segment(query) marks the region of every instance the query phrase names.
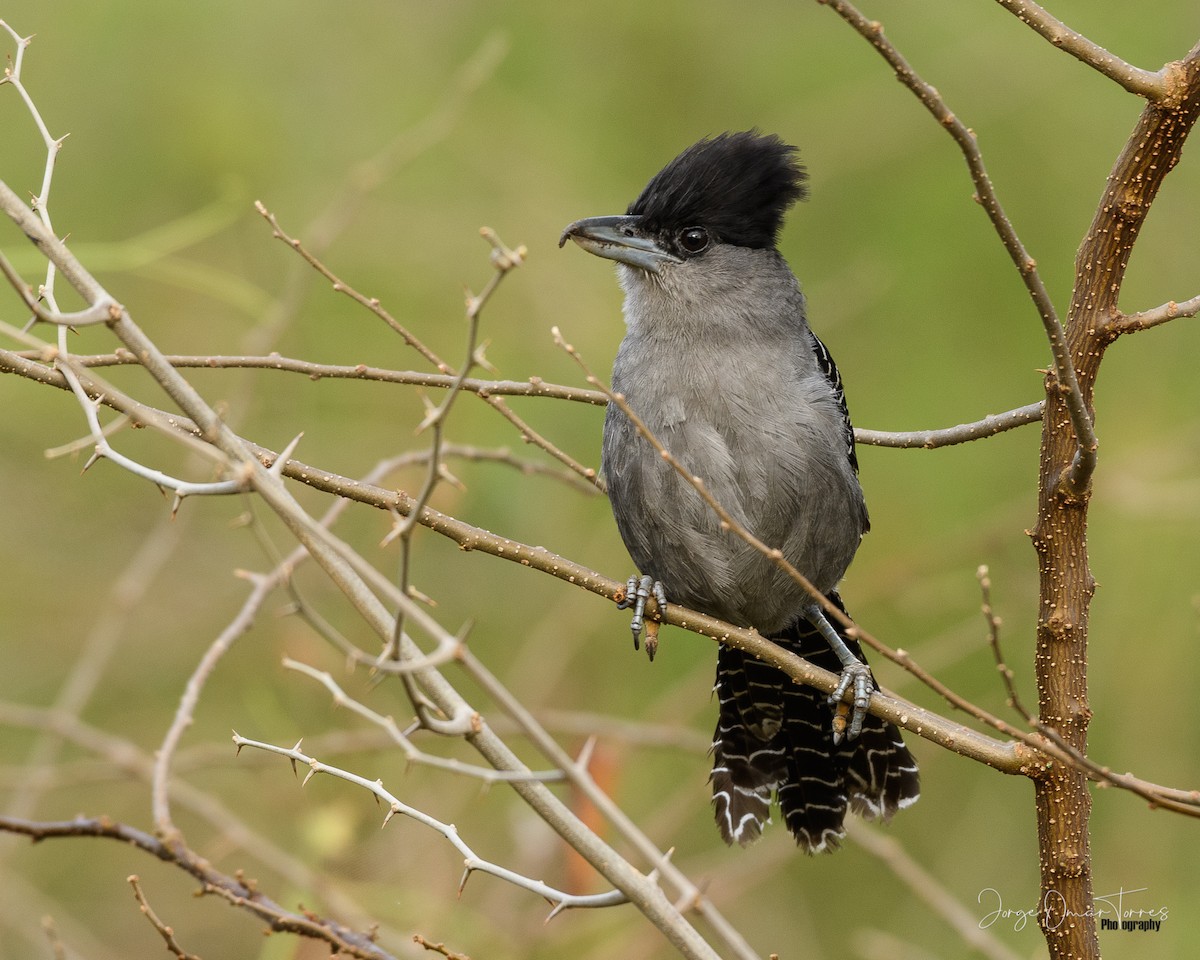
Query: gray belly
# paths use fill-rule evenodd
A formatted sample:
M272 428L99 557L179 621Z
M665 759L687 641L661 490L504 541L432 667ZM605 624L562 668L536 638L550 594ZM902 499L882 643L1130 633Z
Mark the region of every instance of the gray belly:
M794 411L766 410L760 417L745 418L732 436L729 417L704 417L704 409L691 410L681 419L650 402L641 410L635 399L630 402L685 469L703 479L706 487L734 519L771 548L779 547L785 557L823 593L833 589L846 571L866 527L866 512L857 478L844 455L838 458L840 425ZM669 600L771 635L797 619L809 596L767 557L721 526L720 519L689 484L640 437L626 417L611 405L606 416L603 463L617 527L639 571L662 582Z

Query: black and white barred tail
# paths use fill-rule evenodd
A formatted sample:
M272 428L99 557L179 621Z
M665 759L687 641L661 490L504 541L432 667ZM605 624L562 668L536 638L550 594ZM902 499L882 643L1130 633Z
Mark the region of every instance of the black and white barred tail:
M843 823L848 808L866 819L889 820L895 812L912 805L919 797L918 767L893 724L869 715L858 738L833 745L832 712L823 692L795 683L778 670L741 651L720 646L715 689L721 707L713 745L714 766L711 777L716 820L724 841L744 845L757 841L770 817L771 798L777 798L783 818L798 844L807 854L836 850L845 832ZM815 630L803 619L773 641L802 657L835 673L841 670L840 662ZM862 657L858 644L843 636L855 656ZM836 593L829 598L841 606Z

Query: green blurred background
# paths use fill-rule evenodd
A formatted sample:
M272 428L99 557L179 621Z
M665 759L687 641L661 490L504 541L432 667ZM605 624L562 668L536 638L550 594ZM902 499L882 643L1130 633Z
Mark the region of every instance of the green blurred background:
M310 278L251 208L259 198L299 236L330 206L346 221L325 259L455 363L462 354L462 286L480 289L490 273L481 224L530 254L485 311L488 356L503 377L581 382L548 333L557 324L597 370L606 370L622 332L613 274L593 258L554 247L562 225L581 216L620 212L664 161L702 135L755 125L798 144L811 173L812 200L793 215L781 244L808 291L812 323L837 357L859 426L898 430L950 425L1038 400L1048 353L1035 311L978 206L957 149L864 41L819 4L367 2L134 3L8 0L0 16L35 39L22 76L62 149L50 204L56 228L166 352L225 354L264 348L323 362L421 369L420 359L376 319ZM37 784L34 817L106 813L146 828L151 818L145 783L85 749L68 745L43 784L30 762L39 741L11 704L47 706L90 684L81 718L150 752L157 748L195 661L236 611L247 589L231 572L270 565L236 498L187 501L174 525L156 489L104 462L81 478L79 460L42 454L84 434L80 412L64 393L0 378L0 510L6 561L0 584L0 774L10 810ZM472 620L471 648L575 749L588 722L564 710L635 722L683 746L648 746L609 732L598 746L609 787L765 956L966 957L970 948L909 889L853 842L835 858L803 859L778 825L750 851L723 849L711 824L705 779L713 651L706 641L671 629L652 668L629 649L625 618L595 596L425 534L417 539L415 580L451 631ZM480 876L455 900L460 861L448 844L409 821L379 832L376 806L349 784L317 779L301 792L285 762L231 751L228 731L283 743L363 726L308 681L279 667L285 654L331 669L379 712L410 714L397 684L373 686L294 618L278 618L279 597L218 668L185 741L178 774L313 871L292 873L182 807L176 816L194 846L227 872L243 867L281 901L337 913L334 887L383 924L387 948L414 957L413 931L477 958L672 955L630 907L554 919L533 895ZM1092 510L1092 750L1098 762L1181 788L1200 782L1195 662L1200 506L1196 321L1187 319L1122 341L1108 353L1097 396L1101 458ZM1038 427L935 452L859 449L873 526L842 591L856 618L973 700L1006 713L980 616L976 567L989 564L1008 657L1029 704L1037 582L1032 548ZM993 3L867 4L911 62L975 131L1004 204L1064 313L1077 246L1142 103L1032 34ZM123 882L132 871L186 948L204 956L321 956L322 947L259 934L260 924L213 899L195 902L185 875L115 845L91 840L30 845L0 836L0 958L50 955L38 918L52 915L69 950L93 960L162 951ZM1039 883L1030 786L916 741L926 793L889 831L978 919L980 890L995 888L1008 908L1032 908ZM191 381L251 438L277 449L302 430L301 459L349 476L428 438L413 436L422 403L413 389L236 371L192 373ZM1115 791L1096 792L1093 842L1096 893L1138 889L1125 906L1170 910L1159 934L1101 934L1106 957L1191 956L1200 933L1195 824ZM484 528L560 552L617 579L630 571L603 499L493 465L453 463L467 490L441 489L436 505ZM365 750L322 757L384 781L406 800L456 824L481 854L559 885L571 882L561 845L510 794ZM1131 265L1121 304L1131 312L1200 293L1197 242L1200 178L1193 147L1156 202ZM1126 59L1151 69L1186 53L1200 31L1194 0L1137 5L1069 0L1052 12ZM13 90L0 87L1 177L22 194L39 190L43 148ZM583 462L597 463L601 410L545 400L513 400L517 412ZM463 397L449 436L545 460L484 405ZM388 519L360 508L339 531L390 573L396 552L377 548ZM334 592L307 570L305 594L358 643L371 642ZM147 590L123 610L122 578L144 542L163 547ZM122 432L117 447L168 470L188 462L152 435ZM1035 924L990 928L1019 957L1045 953ZM357 203L343 199L390 143L393 169ZM940 702L887 664L876 668L882 683L937 710ZM40 267L11 227L0 244L34 283ZM109 375L154 404L168 401L133 370ZM106 331L89 328L71 341L79 353L111 351ZM490 704L453 668L449 675L491 717ZM25 313L9 293L2 319L20 325ZM426 739L422 745L466 757L460 746ZM287 535L262 518L281 550Z

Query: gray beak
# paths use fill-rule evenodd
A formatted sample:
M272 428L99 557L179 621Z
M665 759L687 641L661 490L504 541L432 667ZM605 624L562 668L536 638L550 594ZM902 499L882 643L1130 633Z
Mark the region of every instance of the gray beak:
M561 235L559 242L561 248L569 238L592 254L628 265L657 275L665 264L682 262L679 258L667 252L641 231L641 216L605 216L578 220L567 226Z

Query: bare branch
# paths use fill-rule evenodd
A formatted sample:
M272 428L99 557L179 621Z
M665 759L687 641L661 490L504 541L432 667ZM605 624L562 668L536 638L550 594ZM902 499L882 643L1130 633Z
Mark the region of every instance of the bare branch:
M116 840L183 869L202 883L201 893L218 895L262 919L275 931L292 933L320 940L337 950L360 960L393 960L392 956L377 945L370 935L357 932L331 920L291 912L239 879L222 874L188 848L180 846L172 848L145 832L106 817L93 818L81 817L65 821L38 821L0 816L0 831L24 835L36 841L61 838L92 837Z
M422 524L451 539L464 548L481 551L540 570L616 601L623 595L623 586L550 551L494 535L428 507L420 513ZM1013 745L991 740L903 701L891 701L889 708L877 713L914 732L1005 772L1029 772L1033 754L1013 753ZM756 634L743 631L669 604L662 621L714 638L734 643L783 670L794 678L830 692L836 687L836 678L800 660L791 663L781 660L779 649ZM284 475L337 495L403 513L412 509L411 499L402 493L354 480L293 460L285 466ZM907 654L891 649L857 626L858 637L897 663L955 706L1038 752L1047 750L1049 745L1000 720L951 691L918 666ZM249 444L265 464L275 463L277 454ZM1144 785L1143 781L1130 777L1120 785ZM1189 791L1179 791L1179 796L1190 796Z
M549 383L536 376L525 381L503 380L489 380L438 373L392 370L364 365L333 365L286 357L273 353L265 356L165 355L165 359L175 368L216 369L246 368L298 373L314 380L333 378L407 384L416 386L449 389L457 383L457 389L482 395L542 397L567 400L602 406L607 400L600 391ZM115 353L89 356L73 354L75 362L86 367L101 367L119 365L139 365L138 359L127 350L119 349ZM21 352L21 356L31 359L39 359L28 352Z
M868 41L893 69L901 83L912 92L955 141L963 155L976 190L976 198L984 210L1018 271L1039 314L1051 348L1055 374L1064 394L1077 441L1076 467L1071 471L1070 482L1077 493L1086 489L1095 466L1097 442L1091 417L1081 391L1063 327L1034 260L1028 253L1003 209L986 168L974 134L949 108L936 89L920 77L908 62L887 39L879 22L869 20L847 0L817 0L832 9Z
M1162 100L1168 94L1168 86L1165 80L1165 71L1153 72L1136 67L1123 61L1099 45L1068 27L1032 0L996 0L1000 5L1056 47L1068 53L1120 85L1128 91L1152 101Z
M275 353L265 356L166 355L165 360L178 369L217 369L244 368L274 370L297 373L313 379L336 378L408 384L418 386L449 389L458 377L442 374L391 370L363 365L332 365L281 356ZM857 443L887 447L933 449L983 438L1040 420L1043 401L1000 413L992 414L980 420L951 427L912 431L890 431L856 428L855 433ZM485 396L524 396L566 400L600 406L608 402L602 391L546 382L537 376L525 381L493 380L465 377L457 389ZM138 364L137 359L125 349L111 354L93 355L72 355L72 363L88 368ZM30 360L39 360L41 351L20 351L15 356Z
M178 509L179 502L186 496L227 495L242 492L246 487L240 479L197 483L183 480L146 466L114 449L107 439L107 432L101 427L96 413L98 400L92 400L84 390L72 369L69 357L59 357L58 366L79 402L88 424L94 447L93 455L83 469L87 470L97 459L105 458L131 473L149 481L162 489L171 490L177 497L171 513Z
M1015 687L1013 672L1005 662L1000 643L1001 620L994 612L991 601L991 583L987 566L981 566L977 572L982 594L982 612L988 627L989 642L995 658L998 672L1003 680L1007 695L1007 702L1027 724L1052 743L1071 764L1102 785L1116 786L1142 797L1152 805L1188 816L1200 818L1200 791L1181 791L1149 784L1130 775L1115 774L1107 767L1097 763L1069 742L1057 729L1041 720L1024 706Z
M46 308L34 294L33 289L26 284L5 256L0 252L0 270L37 319L50 324L74 327L78 327L109 322L113 318L114 312L119 314L120 306L114 302L102 300L81 311L65 312Z
M427 950L440 954L449 960L471 960L466 955L458 953L448 949L443 942L434 943L428 940L419 933L413 935L413 942Z
M1105 328L1105 332L1114 335L1118 335L1140 331L1163 324L1178 318L1193 317L1200 313L1200 294L1190 299L1178 302L1170 301L1155 308L1133 314L1118 314Z
M136 900L142 913L162 937L168 950L180 960L201 960L198 956L187 952L181 947L175 938L174 931L159 918L150 905L141 888L140 879L137 875L131 875L126 879L132 888Z
M39 133L46 151L46 161L43 168L43 177L40 191L33 201L33 206L49 232L53 230L48 209L56 158L67 136L53 137L36 104L24 84L22 76L24 54L34 36L23 37L4 21L0 19L0 27L17 42L17 54L12 66L6 69L0 83L11 85L16 89ZM54 265L49 264L46 285L52 291Z
M467 294L466 305L468 328L465 358L441 404L430 411L417 430L431 429L432 437L425 480L415 502L414 512L397 524L384 540L385 544L396 538L400 540L400 558L399 588L406 593L410 592L411 546L419 512L429 501L444 472L442 457L445 422L463 383L477 361L476 353L480 320L483 309L505 277L524 262L526 251L524 245L512 250L505 246L491 228L481 228L481 234L492 246L491 260L495 270L482 292L477 295ZM404 628L404 615L402 609L396 617L392 639L380 658L400 661L400 638ZM460 645L456 642L448 642L441 652L448 657ZM405 663L404 667L410 670L419 668L419 664ZM439 661L424 659L431 666ZM437 656L438 650L428 656Z
M855 439L857 443L887 447L932 449L989 437L1022 426L1040 421L1045 401L1041 401L1001 413L990 415L980 420L951 427L921 431L899 432L889 432L855 428Z
M296 238L290 236L283 231L274 215L260 203L256 203L256 208L272 227L275 236L294 250L320 274L331 282L335 291L343 294L372 312L401 336L405 343L415 349L442 374L452 378L451 383L457 382L457 372L410 332L385 309L377 298L367 297L342 280ZM517 428L523 440L537 445L577 474L603 490L603 484L595 468L585 467L537 432L511 410L501 397L479 392L479 396Z
M176 748L185 730L192 724L195 710L205 683L221 659L237 639L251 628L255 616L264 599L277 585L279 577L258 577L253 589L236 617L210 645L189 679L174 718L156 754L152 790L153 813L157 832L169 846L179 842L181 837L171 818L168 785L170 765Z
M565 779L562 770L530 771L507 771L465 763L456 759L433 755L421 750L412 741L399 727L391 716L383 716L346 693L330 674L289 658L284 658L282 666L314 679L329 691L336 706L345 707L385 732L392 743L400 747L409 762L435 767L457 774L477 778L487 783L493 783L532 779L547 782Z
M897 839L856 818L848 818L846 822L847 833L850 839L888 868L894 876L936 915L946 922L973 951L990 960L1019 960L1019 956L981 926L977 917L972 915L943 884L938 877L915 860Z

